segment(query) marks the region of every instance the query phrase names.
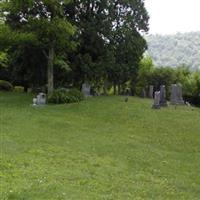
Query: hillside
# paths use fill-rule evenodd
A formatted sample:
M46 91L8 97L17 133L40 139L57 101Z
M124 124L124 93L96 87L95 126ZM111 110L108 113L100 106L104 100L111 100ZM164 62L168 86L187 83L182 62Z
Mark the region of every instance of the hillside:
M178 33L174 35L150 35L146 37L148 44L148 53L153 59L155 65L158 66L172 66L172 67L184 64L189 66L193 69L200 68L200 32L191 32L189 33Z
M1 135L0 139L1 149L0 159L1 199L26 200L105 200L152 199L160 200L169 199L181 199L194 200L200 198L200 136L200 109L182 106L176 108L172 106L158 110L151 109L152 100L130 97L128 102L124 103L124 97L111 96L90 98L80 103L65 105L49 105L37 108L30 106L32 99L32 95L9 93L0 93L1 129Z

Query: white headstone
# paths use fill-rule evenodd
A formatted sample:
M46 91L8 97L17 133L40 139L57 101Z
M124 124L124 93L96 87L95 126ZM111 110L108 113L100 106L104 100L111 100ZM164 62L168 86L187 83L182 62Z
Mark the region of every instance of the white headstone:
M47 104L46 103L46 94L44 93L40 93L38 94L36 99L37 99L36 103L38 106L43 105Z
M152 107L154 109L160 109L160 91L156 91L154 94L154 103Z
M82 90L81 90L84 95L84 96L89 97L87 96L91 96L91 86L87 83L83 83L82 86Z

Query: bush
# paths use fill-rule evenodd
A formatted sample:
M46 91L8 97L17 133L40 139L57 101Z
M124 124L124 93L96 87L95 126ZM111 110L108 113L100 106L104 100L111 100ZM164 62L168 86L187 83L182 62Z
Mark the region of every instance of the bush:
M84 99L84 95L78 90L77 89L73 89L68 91L64 89L57 89L59 90L54 90L53 94L49 97L48 101L51 103L60 104L68 103L72 103L79 102Z
M24 87L22 86L15 86L14 88L14 92L16 92L20 93L24 92Z
M9 82L4 80L0 80L0 90L5 91L12 91L13 89L13 85Z
M191 104L196 106L200 106L200 96L185 95L184 95L184 100L190 103Z

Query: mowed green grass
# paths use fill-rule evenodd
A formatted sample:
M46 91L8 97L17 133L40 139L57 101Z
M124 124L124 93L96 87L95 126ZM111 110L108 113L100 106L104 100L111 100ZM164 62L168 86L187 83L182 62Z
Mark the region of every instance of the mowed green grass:
M36 108L31 106L32 96L26 94L0 93L0 138L1 152L0 175L0 195L2 200L12 199L19 200L124 200L155 199L200 200L200 109L182 106L176 108L172 106L158 110L151 109L152 100L132 98L126 104L123 97L100 97L90 98L78 104L62 105L52 105Z

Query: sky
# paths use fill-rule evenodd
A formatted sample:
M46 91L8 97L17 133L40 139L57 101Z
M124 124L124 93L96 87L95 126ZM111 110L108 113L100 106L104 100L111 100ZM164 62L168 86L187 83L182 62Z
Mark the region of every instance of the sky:
M148 12L150 16L149 26L150 28L149 33L152 34L174 34L178 32L182 33L187 32L196 31L200 31L200 0L145 0L145 5Z

